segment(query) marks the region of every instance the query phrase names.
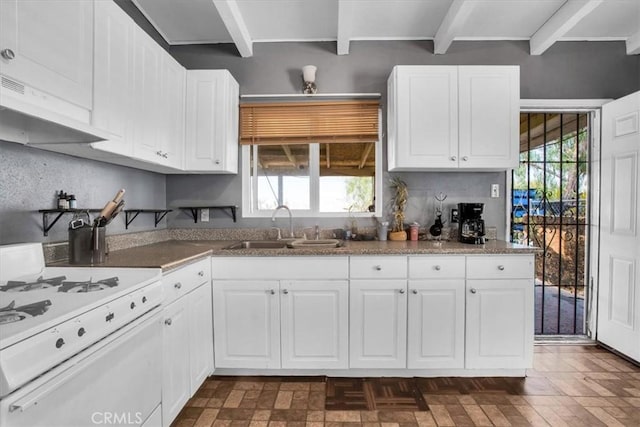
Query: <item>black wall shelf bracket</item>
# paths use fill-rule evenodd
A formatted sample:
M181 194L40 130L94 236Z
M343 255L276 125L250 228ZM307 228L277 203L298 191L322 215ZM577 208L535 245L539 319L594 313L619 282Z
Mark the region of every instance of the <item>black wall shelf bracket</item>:
M140 213L154 213L154 227L157 227L160 222L168 213L172 211L171 209L128 209L124 211L125 213L125 228L128 229L129 225L135 220Z
M198 211L202 209L216 209L226 211L228 210L230 215L233 219L233 223L237 221L237 206L233 205L220 205L216 206L198 206L178 207L182 210L189 211L191 215L194 220L194 223L198 223Z
M43 235L48 237L48 233L51 229L65 213L74 213L97 212L101 212L101 209L42 209L37 212L42 213ZM54 219L50 222L50 215L55 215Z

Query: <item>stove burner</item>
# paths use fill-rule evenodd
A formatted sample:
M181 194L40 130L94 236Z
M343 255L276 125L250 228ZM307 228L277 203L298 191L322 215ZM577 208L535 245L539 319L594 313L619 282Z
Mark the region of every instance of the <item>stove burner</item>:
M42 275L36 279L36 280L32 282L20 281L8 281L5 286L0 286L0 291L11 292L26 292L34 290L38 290L58 286L60 286L62 282L66 279L66 276L61 276L44 279Z
M68 281L62 282L62 285L58 288L58 292L75 293L84 293L98 291L106 289L117 286L119 282L118 277L113 277L111 278L103 279L93 282L91 277L88 281Z
M45 300L34 303L21 306L15 308L15 300L6 306L7 307L0 308L0 325L21 321L28 317L33 317L44 314L51 305L51 300Z

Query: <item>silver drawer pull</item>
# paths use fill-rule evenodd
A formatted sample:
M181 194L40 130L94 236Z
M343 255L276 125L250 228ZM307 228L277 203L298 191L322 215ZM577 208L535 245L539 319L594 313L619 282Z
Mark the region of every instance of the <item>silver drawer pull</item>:
M177 289L181 289L182 285L181 282L178 282L174 284L174 288Z
M470 293L475 294L477 293L477 290L475 288L471 288L470 291Z
M168 319L165 319L164 323L166 324L164 325L170 326L172 324L172 320L171 318L167 318Z
M289 292L287 289L285 289L281 292L283 292L283 294L287 295Z
M498 270L503 271L505 270L505 266L503 265L498 265Z
M275 290L272 289L268 292L272 295L275 295Z
M204 270L203 272L202 270L198 272L198 274L201 278L202 277L204 276Z
M418 294L418 290L415 289L413 290L412 291L413 294Z
M436 265L435 267L434 265L434 269L437 271L440 271L441 270L441 266L440 265Z
M377 265L373 268L377 271L381 271L382 269L383 268L379 265Z
M15 54L12 50L7 48L8 49L3 49L0 53L1 57L7 60L12 60L15 58Z
M464 161L468 161L468 157L466 156L465 156L461 159Z
M456 159L456 156L451 156L450 159L452 161L456 161L457 157Z
M402 294L406 293L405 292L405 290L403 289L399 289L399 293Z

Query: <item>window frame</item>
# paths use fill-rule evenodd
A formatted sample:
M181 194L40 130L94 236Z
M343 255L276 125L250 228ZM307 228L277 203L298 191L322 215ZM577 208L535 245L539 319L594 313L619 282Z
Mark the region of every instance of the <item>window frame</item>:
M319 218L346 218L350 217L361 218L367 218L374 217L379 218L383 216L383 186L382 178L383 174L382 165L382 123L381 110L379 108L378 137L375 143L376 153L375 157L374 198L374 212L319 212L320 171L319 167L320 143L310 143L309 158L310 194L310 210L305 210L292 209L292 214L296 217ZM251 153L254 145L241 145L240 149L241 161L242 189L242 205L241 214L243 218L264 218L271 217L273 210L253 210L251 187ZM257 164L257 158L253 159Z

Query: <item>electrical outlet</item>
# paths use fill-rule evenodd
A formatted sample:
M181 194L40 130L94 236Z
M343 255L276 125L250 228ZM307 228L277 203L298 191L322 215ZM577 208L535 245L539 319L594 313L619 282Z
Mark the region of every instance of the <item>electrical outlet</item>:
M491 198L499 198L499 184L492 184L491 187Z
M209 222L210 214L210 210L208 209L201 209L200 212L200 218L201 222Z

